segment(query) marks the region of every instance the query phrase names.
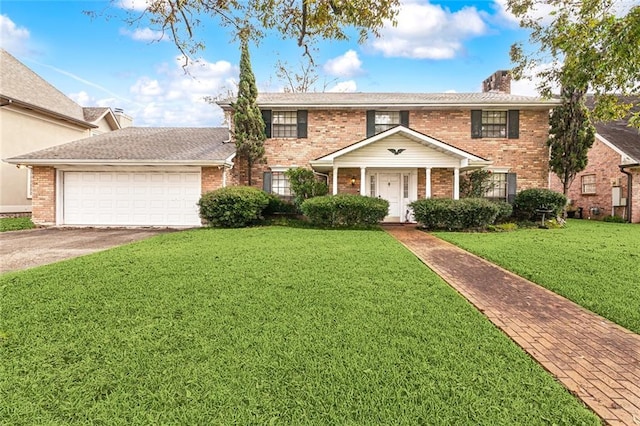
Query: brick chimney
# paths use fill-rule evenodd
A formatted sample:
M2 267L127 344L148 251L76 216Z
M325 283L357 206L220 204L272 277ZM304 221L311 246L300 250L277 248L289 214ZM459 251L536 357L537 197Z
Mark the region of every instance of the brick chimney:
M494 72L490 77L483 81L483 92L496 92L510 94L511 92L511 77L509 71L505 70L501 70Z

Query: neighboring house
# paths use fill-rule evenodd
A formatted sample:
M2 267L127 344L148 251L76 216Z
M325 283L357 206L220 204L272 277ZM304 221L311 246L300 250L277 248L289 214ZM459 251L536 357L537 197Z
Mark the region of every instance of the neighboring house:
M254 185L284 197L291 195L284 171L292 167L310 167L328 182L332 193L362 194L386 199L391 203L387 221L403 222L412 218L407 205L414 200L426 197L458 198L461 175L480 168L491 169L494 188L488 196L494 199L512 199L518 189L548 186L548 111L560 102L508 94L509 75L500 71L485 82L488 92L460 94L370 93L260 93L258 100L266 125L266 163L253 166ZM224 186L246 183L246 161L234 161L235 147L226 128L200 129L143 129L131 128L8 159L11 164L32 166L34 173L34 222L63 225L199 225L196 202L201 193ZM218 103L228 115L232 113L230 100ZM173 214L167 206L177 206Z
M597 133L595 141L588 153L588 163L586 169L577 174L568 191L568 197L575 208L582 209L582 217L590 219L601 219L606 216L613 215L621 217L632 223L640 223L640 130L628 126L628 117L622 120L595 124ZM562 185L556 174L551 175L551 188L558 191L562 192ZM632 111L638 111L640 98L634 97L624 99L636 105Z
M120 128L119 119L131 119L123 114L115 115L110 108L83 108L52 86L7 52L0 48L0 158L6 158L64 143L96 134L112 131ZM4 163L0 165L0 213L29 213L32 209L31 169L27 167L18 168L14 165Z

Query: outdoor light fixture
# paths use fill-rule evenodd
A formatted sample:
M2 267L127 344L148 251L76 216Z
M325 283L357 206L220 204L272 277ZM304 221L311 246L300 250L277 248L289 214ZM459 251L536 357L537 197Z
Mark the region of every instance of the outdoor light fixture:
M351 186L355 186L356 182L356 177L354 176L352 176L351 181Z

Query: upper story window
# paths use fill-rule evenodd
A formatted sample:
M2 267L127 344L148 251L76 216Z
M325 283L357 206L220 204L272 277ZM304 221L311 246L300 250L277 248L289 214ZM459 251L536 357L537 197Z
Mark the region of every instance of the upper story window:
M297 111L273 111L272 116L272 138L293 138L297 137Z
M581 178L581 182L582 194L596 194L596 176L595 174L592 174L588 175L583 175Z
M471 138L504 138L515 139L519 138L519 110L471 110Z
M376 134L380 133L397 126L402 125L409 128L409 111L379 111L369 110L367 113L367 137L370 137Z
M307 138L307 124L308 110L302 110L278 111L266 110L262 110L262 116L265 123L265 132L267 138Z

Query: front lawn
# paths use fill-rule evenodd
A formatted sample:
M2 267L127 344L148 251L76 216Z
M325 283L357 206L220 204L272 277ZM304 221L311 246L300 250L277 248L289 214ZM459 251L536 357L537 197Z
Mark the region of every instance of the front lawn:
M329 231L275 227L228 230L202 229L168 234L101 253L0 277L0 418L8 424L297 424L376 424L483 425L600 424L600 420L461 297L386 233L379 231Z
M633 224L620 224L583 220L569 219L567 227L560 229L526 229L502 233L455 233L439 232L435 235L496 263L507 269L575 302L592 311L635 332L640 334L640 226Z
M27 229L31 229L35 227L35 226L29 217L18 217L16 218L0 218L0 232L19 230Z

